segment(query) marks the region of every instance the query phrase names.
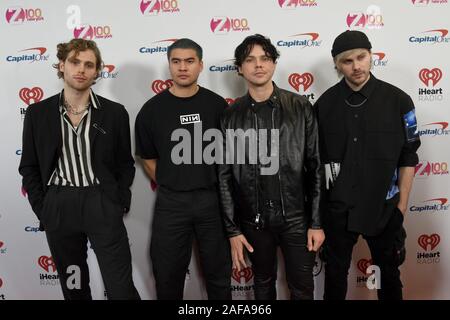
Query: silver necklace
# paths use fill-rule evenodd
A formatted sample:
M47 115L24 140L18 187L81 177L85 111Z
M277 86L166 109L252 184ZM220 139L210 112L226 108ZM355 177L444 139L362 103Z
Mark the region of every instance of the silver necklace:
M365 98L361 103L357 104L352 104L346 99L345 98L345 102L348 106L353 107L359 107L363 105L367 100L367 98Z
M75 109L72 105L67 102L67 100L64 100L65 110L66 108L67 112L73 115L79 115L83 113L88 109L89 105L89 103L84 107L79 110L75 110Z

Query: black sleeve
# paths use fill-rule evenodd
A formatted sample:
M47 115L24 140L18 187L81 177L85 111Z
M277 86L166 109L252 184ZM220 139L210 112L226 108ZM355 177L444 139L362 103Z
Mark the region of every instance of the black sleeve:
M136 119L135 126L136 153L136 154L143 159L154 159L158 158L158 153L154 143L152 131L152 126L153 120L150 113L143 108L138 114Z
M420 138L418 132L418 126L416 117L414 104L412 100L408 94L402 94L399 100L401 113L401 119L403 126L404 142L398 163L398 167L414 167L417 165L419 160L418 156L417 151L421 144Z
M116 155L117 167L117 177L119 185L122 205L125 209L125 213L129 211L131 200L131 193L130 188L135 176L134 158L132 157L129 118L128 112L122 105L121 108L119 123L118 148Z
M26 190L28 199L35 214L40 219L44 196L42 177L40 172L38 155L37 155L34 137L33 118L33 106L29 106L24 120L22 140L22 153L19 168L19 172L22 176L22 187Z

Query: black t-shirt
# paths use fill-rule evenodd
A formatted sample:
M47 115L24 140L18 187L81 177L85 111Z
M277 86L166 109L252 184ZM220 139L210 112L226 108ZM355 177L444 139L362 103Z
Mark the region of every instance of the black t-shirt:
M258 122L258 130L267 129L267 149L266 156L270 157L271 153L271 129L274 129L272 120L274 107L270 105L269 101L257 102L251 99L251 106L254 110L257 116ZM262 195L261 200L275 200L280 201L280 190L279 186L278 173L273 175L259 175L258 177L259 181L258 185L260 194Z
M157 159L156 178L158 184L175 191L190 191L198 189L213 188L217 181L217 177L215 164L206 164L203 158L204 148L215 141L203 141L203 134L207 129L219 129L220 115L227 106L226 102L222 97L207 89L200 87L197 93L190 97L182 98L174 96L170 91L166 90L155 96L144 104L137 116L135 125L136 141L136 154L143 159ZM173 135L174 131L180 135Z

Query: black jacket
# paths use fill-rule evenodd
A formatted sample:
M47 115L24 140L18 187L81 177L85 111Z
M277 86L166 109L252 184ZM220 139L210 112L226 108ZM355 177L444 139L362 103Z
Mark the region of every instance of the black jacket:
M100 183L102 190L115 202L123 206L127 211L130 206L131 198L130 187L133 181L135 172L134 160L131 154L129 119L128 113L122 105L99 96L93 94L98 108L91 108L92 115L89 135L91 147L91 160L94 172ZM28 195L28 199L36 215L40 219L43 202L47 189L47 184L57 165L58 160L62 153L62 138L59 105L60 93L30 106L27 110L24 122L22 154L19 168L19 172L23 177L22 184Z
M305 231L309 228L321 229L321 221L319 213L320 186L321 182L318 131L317 121L311 105L307 99L301 96L274 86L274 91L268 102L274 106L273 118L275 129L279 129L279 166L278 177L280 185L280 195L283 212L287 222L294 222L302 224ZM229 237L241 234L240 223L253 223L258 210L256 165L249 164L248 150L246 150L245 164L219 164L219 182L221 206L223 211L225 228ZM224 112L221 121L221 129L224 136L227 129L241 129L246 130L250 128L257 129L257 117L250 105L250 98L248 94L239 99Z

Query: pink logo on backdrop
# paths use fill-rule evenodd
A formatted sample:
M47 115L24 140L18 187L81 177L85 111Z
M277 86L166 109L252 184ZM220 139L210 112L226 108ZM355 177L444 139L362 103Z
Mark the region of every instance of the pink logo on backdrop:
M111 27L107 25L103 26L79 25L81 26L74 28L73 33L74 38L79 38L87 40L98 39L105 39L112 38Z
M43 90L39 87L34 87L32 88L24 88L20 89L19 94L20 99L28 105L29 105L33 102L35 103L40 102L44 94Z
M140 5L140 10L142 14L148 16L157 15L161 12L173 13L174 12L179 12L180 10L178 6L178 1L176 0L141 0Z
M427 87L430 86L430 80L431 82L431 86L435 86L441 79L443 74L441 70L442 69L436 68L431 69L424 68L420 70L419 75L420 80L424 83Z
M50 257L46 256L42 256L38 258L38 265L47 272L56 272L56 266L51 256ZM52 271L49 270L52 269Z
M241 31L241 32L250 30L248 20L245 18L240 18L218 17L213 17L210 22L210 27L211 31L215 34L227 34L232 31Z
M173 86L173 82L171 79L163 80L159 80L159 79L153 81L151 87L152 91L157 94Z
M346 19L347 26L350 28L360 28L358 29L367 28L380 28L384 26L383 17L380 13L372 13L356 12L348 13Z
M26 9L17 6L17 7L8 7L5 13L5 17L8 24L21 24L25 22L25 21L30 22L35 22L44 20L44 19L42 15L42 10L38 8L26 8Z
M236 282L241 283L241 279L243 278L246 284L247 283L254 277L253 271L251 267L246 267L248 268L241 269L239 272L237 269L233 269L232 272L232 277Z
M307 72L302 74L296 73L291 74L288 79L289 84L298 92L299 92L301 86L303 86L304 91L308 90L309 87L313 84L314 80L314 78L312 74Z
M303 7L308 6L308 7L317 6L317 4L316 0L278 0L278 3L281 8L286 9L294 9L298 7L299 6Z
M423 248L426 251L431 251L440 243L440 236L437 234L433 234L429 235L423 234L418 238L418 242L419 246ZM428 250L428 246L430 249Z

